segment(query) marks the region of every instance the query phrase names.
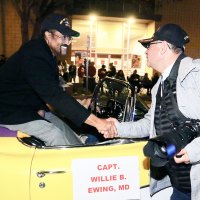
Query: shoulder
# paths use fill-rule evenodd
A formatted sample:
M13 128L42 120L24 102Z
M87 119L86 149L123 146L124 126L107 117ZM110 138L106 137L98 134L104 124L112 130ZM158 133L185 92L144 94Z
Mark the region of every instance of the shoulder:
M44 42L46 41L42 41L44 40L37 38L39 39L33 39L29 41L23 45L22 45L21 49L24 50L31 49L37 47L42 47Z
M51 52L47 44L44 39L40 38L36 39L33 39L28 42L25 44L20 48L20 52L24 55L29 56L29 55L34 56L45 57L49 55L51 56Z
M180 64L178 76L179 76L182 81L188 74L189 74L193 72L200 74L199 71L200 73L200 59L194 59L190 57L184 57L186 58L182 59Z
M200 68L200 59L194 59L190 57L184 57L186 58L182 59L181 64L182 69L183 67L186 68L186 67L189 68L194 68L195 67Z

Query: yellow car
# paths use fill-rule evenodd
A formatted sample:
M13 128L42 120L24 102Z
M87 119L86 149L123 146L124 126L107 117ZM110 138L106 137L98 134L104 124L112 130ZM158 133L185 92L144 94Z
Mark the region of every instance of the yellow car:
M0 128L0 178L1 182L0 191L0 199L5 200L99 200L107 200L111 199L120 200L131 200L140 199L147 200L143 196L142 192L149 184L149 164L148 159L143 156L143 147L147 141L135 140L126 138L102 141L98 141L92 144L85 144L62 146L54 146L56 147L45 146L44 142L34 137L15 131L11 131L4 128ZM111 80L107 79L104 83L108 89L102 88L95 93L90 110L100 116L112 116L116 117L120 120L133 120L134 116L129 114L131 113L133 106L135 113L138 108L134 107L134 100L129 94L129 88L124 89L120 88L118 82L114 90L108 90ZM97 101L97 96L100 96Z
M99 200L112 198L121 200L132 199L140 199L140 188L149 186L148 169L148 161L143 154L143 147L146 142L136 142L126 139L114 140L98 143L94 145L66 146L48 147L36 138L30 137L18 137L0 137L0 174L1 180L0 199L5 200L12 200L16 199L23 200L42 200L46 199L51 200Z

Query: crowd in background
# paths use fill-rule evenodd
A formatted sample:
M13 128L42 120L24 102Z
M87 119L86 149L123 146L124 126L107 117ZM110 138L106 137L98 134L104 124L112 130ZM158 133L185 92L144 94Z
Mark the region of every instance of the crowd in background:
M107 71L106 66L107 65L102 64L101 68L97 70L95 66L95 63L90 61L85 61L84 64L80 64L77 68L73 61L69 64L68 65L66 61L59 61L58 64L61 81L61 84L66 83L73 82L71 83L76 83L76 77L78 77L78 82L83 84L84 88L86 85L86 75L88 78L88 88L92 93L94 89L97 82L101 80L107 76L121 80L127 81L136 89L138 93L142 91L144 89L146 89L146 94L150 96L151 90L153 86L157 81L159 77L158 73L156 71L150 79L149 74L145 72L143 76L139 75L136 69L134 69L131 75L126 77L123 70L116 70L116 67L112 64L114 63L109 63L109 68ZM88 63L88 72L86 72L86 66ZM96 77L97 74L97 79Z
M157 72L154 73L153 77L149 78L147 73L145 73L143 77L138 74L136 69L134 69L132 74L129 76L125 77L124 71L123 70L119 70L117 71L115 65L114 67L113 63L109 63L109 68L107 71L106 66L107 65L102 64L101 68L97 70L95 66L94 62L92 62L88 61L88 74L86 74L86 66L87 62L85 60L84 64L81 64L77 67L74 62L75 61L71 61L69 65L66 60L62 61L58 61L58 65L61 85L67 83L76 83L77 78L78 76L78 82L84 85L82 86L86 88L86 76L88 76L88 89L92 92L93 92L97 82L101 80L107 76L110 77L122 80L127 81L134 87L135 87L138 93L142 91L144 89L146 89L146 94L150 96L151 89L153 86L157 81L159 76ZM0 55L0 66L1 66L6 62L6 58L5 55ZM98 78L97 80L96 78L96 73Z

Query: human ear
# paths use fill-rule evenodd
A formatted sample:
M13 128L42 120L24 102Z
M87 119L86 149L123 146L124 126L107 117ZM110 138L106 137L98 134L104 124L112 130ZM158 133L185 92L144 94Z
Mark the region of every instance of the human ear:
M164 40L160 46L160 51L162 55L166 53L169 48L167 42L165 41Z

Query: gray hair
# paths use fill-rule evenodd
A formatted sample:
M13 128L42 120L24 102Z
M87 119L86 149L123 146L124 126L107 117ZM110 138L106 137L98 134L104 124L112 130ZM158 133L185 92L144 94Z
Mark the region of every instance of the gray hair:
M176 54L183 53L184 51L184 49L176 46L172 44L168 43L168 46L170 50L171 50Z

